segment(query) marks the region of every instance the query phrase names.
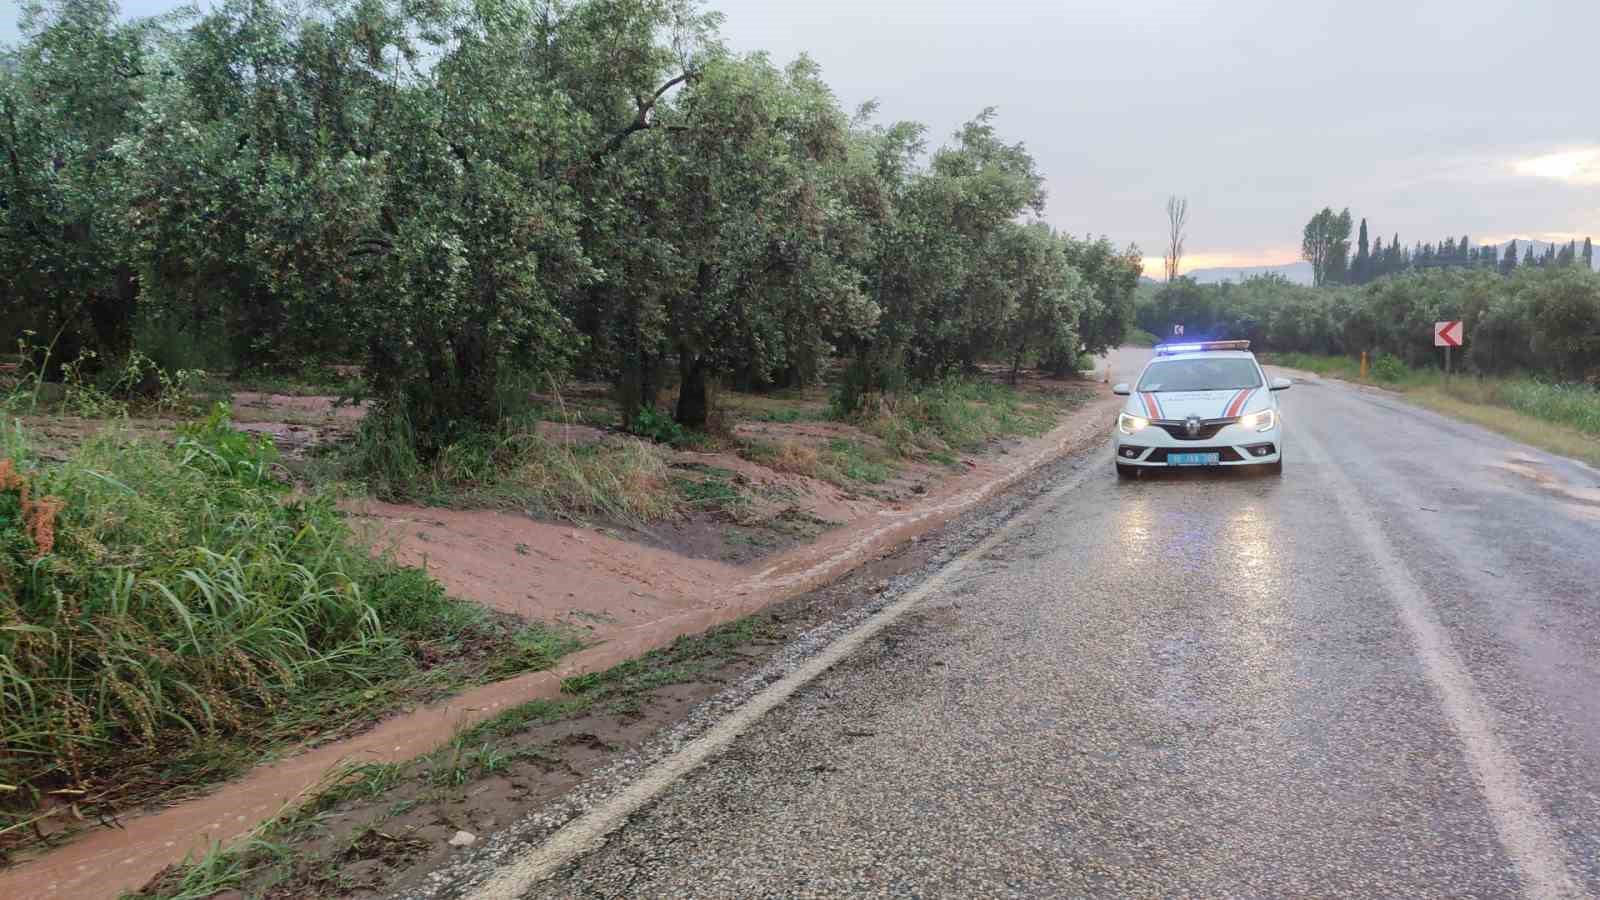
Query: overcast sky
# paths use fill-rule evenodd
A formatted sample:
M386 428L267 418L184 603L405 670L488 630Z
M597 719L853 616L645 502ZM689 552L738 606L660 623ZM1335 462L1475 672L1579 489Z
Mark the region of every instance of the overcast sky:
M1520 236L1559 239L1600 233L1600 4L1591 0L1391 0L1333 3L1248 0L711 0L726 16L724 35L734 50L768 50L779 62L809 52L847 107L877 98L883 119L919 119L939 141L985 105L998 107L1002 133L1029 146L1049 180L1048 220L1063 230L1140 243L1158 271L1165 230L1163 203L1170 192L1189 197L1191 217L1186 267L1279 263L1297 259L1300 228L1316 209L1347 206L1386 239L1398 230L1405 243L1468 234L1478 243ZM0 40L14 40L16 11L12 0L0 0ZM172 0L125 0L127 13L144 14L174 7Z

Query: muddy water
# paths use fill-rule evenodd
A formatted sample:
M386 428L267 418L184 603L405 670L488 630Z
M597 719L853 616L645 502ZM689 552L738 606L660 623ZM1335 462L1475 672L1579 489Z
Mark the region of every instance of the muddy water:
M352 512L373 525L372 543L381 547L390 543L400 562L425 568L453 594L529 620L567 623L605 641L625 630L705 605L713 588L739 580L739 569L708 560L694 560L592 531L491 511L411 507L370 501L357 504Z
M1049 434L977 463L968 473L940 484L915 503L877 511L747 570L690 560L598 535L496 514L375 507L367 511L380 523L431 536L419 544L457 551L460 565L430 567L452 590L511 612L570 621L577 610L601 644L564 658L554 671L529 674L480 688L384 722L367 733L265 765L204 797L124 821L125 829L95 831L39 859L21 863L0 874L0 898L109 898L143 885L165 866L241 835L314 788L339 763L405 760L429 752L459 730L513 705L558 694L562 678L606 668L671 642L679 636L698 633L828 582L905 541L936 528L1062 453L1101 440L1118 399L1107 394L1080 410ZM581 565L572 571L532 552L550 539L570 542ZM507 546L520 566L501 564Z

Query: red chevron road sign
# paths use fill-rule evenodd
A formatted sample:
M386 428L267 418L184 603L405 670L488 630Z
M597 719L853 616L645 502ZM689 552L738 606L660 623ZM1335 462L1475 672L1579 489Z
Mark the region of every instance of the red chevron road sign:
M1459 321L1453 321L1439 322L1435 324L1435 347L1459 348L1463 341L1463 322Z

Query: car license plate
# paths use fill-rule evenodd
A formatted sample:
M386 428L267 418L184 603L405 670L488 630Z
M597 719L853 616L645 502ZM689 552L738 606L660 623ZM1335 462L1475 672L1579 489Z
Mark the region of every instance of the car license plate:
M1174 466L1210 466L1219 464L1220 453L1169 453L1167 457L1168 464Z

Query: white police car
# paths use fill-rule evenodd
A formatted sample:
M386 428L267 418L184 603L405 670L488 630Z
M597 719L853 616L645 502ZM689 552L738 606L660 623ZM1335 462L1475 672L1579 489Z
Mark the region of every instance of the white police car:
M1259 466L1269 474L1282 474L1282 422L1275 393L1292 386L1287 378L1268 379L1245 341L1216 341L1159 346L1134 386L1117 384L1113 392L1128 397L1112 434L1117 471L1120 477L1134 477L1143 469L1200 466Z

